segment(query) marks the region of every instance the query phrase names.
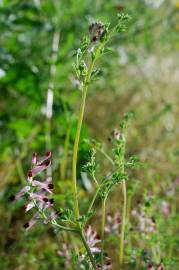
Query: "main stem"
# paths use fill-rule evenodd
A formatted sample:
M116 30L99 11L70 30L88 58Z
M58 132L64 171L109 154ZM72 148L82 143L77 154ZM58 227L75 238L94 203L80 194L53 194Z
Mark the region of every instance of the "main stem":
M78 120L77 128L74 145L73 149L72 168L72 185L74 201L74 207L75 217L77 221L79 217L79 210L78 199L77 188L76 173L77 169L78 149L79 143L81 130L84 114L86 98L88 87L95 62L98 57L100 51L104 45L102 43L97 49L95 58L92 61L89 67L88 72L86 78L84 82L84 86L82 92L82 97L80 106L80 110Z
M75 216L77 220L79 217L79 213L78 198L77 189L76 176L76 172L78 153L78 148L80 136L82 124L84 114L85 104L87 92L87 84L83 89L82 98L80 108L79 116L78 121L77 128L74 145L73 152L72 169L72 181L73 187L72 185L73 191L74 202L74 206Z
M102 199L102 213L101 228L101 270L103 270L104 260L104 238L105 222L105 213L106 203L106 199Z
M122 219L121 230L120 245L119 258L120 266L124 265L123 264L124 252L124 243L125 229L126 219L127 203L127 196L126 183L124 179L122 183L123 198L123 202Z

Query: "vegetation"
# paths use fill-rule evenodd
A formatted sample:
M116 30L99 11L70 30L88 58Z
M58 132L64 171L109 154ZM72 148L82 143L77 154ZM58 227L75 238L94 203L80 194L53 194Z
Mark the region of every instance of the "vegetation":
M1 60L0 75L1 99L0 104L1 143L0 172L1 177L0 208L1 221L0 260L0 268L4 270L19 269L33 270L62 269L113 269L140 270L151 269L179 269L178 206L178 199L177 195L179 187L178 161L179 153L177 120L179 114L177 105L178 89L178 71L177 61L179 40L178 35L179 2L166 0L118 1L113 0L103 1L80 0L60 1L53 0L7 1L0 1Z

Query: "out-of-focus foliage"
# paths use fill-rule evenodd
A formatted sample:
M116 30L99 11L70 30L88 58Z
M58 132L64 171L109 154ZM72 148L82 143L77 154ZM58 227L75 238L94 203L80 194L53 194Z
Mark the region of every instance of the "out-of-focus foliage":
M24 235L22 227L25 217L20 203L16 206L9 203L8 199L10 194L25 180L26 170L33 151L42 152L50 147L54 157L53 166L53 173L55 185L57 206L70 205L71 185L71 158L72 148L76 126L76 119L79 108L79 101L80 91L76 86L73 68L74 52L83 37L88 31L89 22L96 20L114 23L119 12L128 12L131 17L127 31L113 40L113 51L107 54L100 64L103 68L103 73L100 79L93 84L88 94L85 122L82 132L80 148L79 165L85 163L89 147L84 141L89 136L96 137L101 141L106 140L114 126L118 127L122 115L129 110L134 112L134 120L128 136L128 155L138 155L142 161L143 167L136 170L128 183L129 193L129 213L142 202L146 211L152 212L157 223L157 233L150 237L141 236L135 229L135 221L131 218L127 235L127 258L131 268L125 268L131 270L137 257L138 264L147 255L157 262L162 259L167 269L179 269L178 253L179 242L177 225L179 221L177 217L177 195L179 171L178 165L179 157L179 134L178 123L179 111L178 107L179 97L178 85L179 81L178 53L179 43L179 2L174 0L127 0L123 1L113 0L104 1L100 0L66 0L62 1L54 0L16 0L6 1L0 0L0 91L1 95L0 102L0 155L0 198L1 202L0 211L1 222L0 229L1 234L0 243L0 269L6 270L16 269L37 270L58 269L63 268L63 263L57 252L60 248L62 241L70 241L69 236L59 235L57 241L54 231L49 228L39 225L38 229ZM46 106L47 92L51 79L54 84L54 91L53 114L52 119L47 119L45 111ZM120 211L120 205L119 190L114 192L107 211L113 212ZM52 44L55 33L59 34L59 45L57 60L53 63L52 54ZM79 171L79 182L82 187L80 193L84 200L85 207L87 190L83 187L83 180ZM116 255L114 250L118 244L114 238L109 254L115 262ZM163 202L169 203L169 216L165 217L161 210ZM50 69L53 64L57 67L55 76L51 78ZM109 150L111 145L107 143ZM68 158L64 157L67 152ZM96 223L98 229L98 219Z

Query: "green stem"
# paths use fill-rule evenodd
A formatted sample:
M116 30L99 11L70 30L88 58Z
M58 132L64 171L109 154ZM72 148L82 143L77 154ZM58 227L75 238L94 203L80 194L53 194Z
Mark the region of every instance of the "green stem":
M79 233L79 230L74 228L67 227L60 225L54 221L53 220L52 225L54 225L59 228L65 231L73 232L78 233Z
M106 199L102 199L102 213L101 228L101 270L103 270L104 260L104 238L105 222L105 215L106 203Z
M84 234L81 230L79 233L85 248L87 252L92 265L95 270L97 270L96 263L95 262L95 258L94 260L93 255L89 247L87 242L86 241L85 236L84 238Z
M124 265L123 264L124 254L124 242L125 230L126 218L127 202L127 196L126 183L124 179L122 183L123 197L123 202L122 219L121 230L120 245L119 258L120 266Z
M76 175L78 153L78 149L80 136L82 124L84 114L85 104L87 92L87 85L83 90L81 103L80 107L80 111L78 121L77 128L74 145L73 152L72 169L72 183L74 202L74 206L75 216L77 220L79 218L79 214L78 197L77 192Z
M110 156L102 149L101 148L97 148L98 151L105 156L108 161L114 166L114 162Z
M95 201L98 195L100 190L100 186L98 186L98 188L96 190L91 202L87 212L88 213L91 211Z
M96 178L94 173L91 174L91 175L95 183L96 187L99 187L99 184Z
M91 63L85 80L84 85L82 92L82 97L80 106L80 110L78 119L77 128L74 144L73 150L72 167L72 186L74 202L74 210L76 219L80 218L79 217L79 208L78 201L77 186L76 175L77 169L78 149L80 137L81 129L84 115L85 105L88 87L95 62L99 55L100 51L104 45L103 42L97 49L95 57Z

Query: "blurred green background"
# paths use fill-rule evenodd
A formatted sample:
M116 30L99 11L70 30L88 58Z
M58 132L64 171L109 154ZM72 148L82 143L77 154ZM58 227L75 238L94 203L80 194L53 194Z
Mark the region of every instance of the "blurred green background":
M88 26L91 21L98 20L114 24L118 13L122 11L130 14L131 18L126 32L114 38L110 45L114 51L102 59L100 63L104 75L90 86L88 96L79 154L79 183L83 183L80 174L80 165L85 163L89 148L83 141L89 137L105 142L105 147L111 151L111 145L106 141L113 128L118 127L123 114L129 110L134 112L134 118L128 136L128 155L134 154L139 156L142 166L132 174L128 186L130 201L129 213L139 201L146 205L153 214L157 223L157 233L151 236L141 237L140 233L131 232L131 245L126 247L126 257L132 268L132 261L148 253L155 262L158 258L163 261L167 269L179 269L179 245L178 228L179 220L177 215L178 199L177 193L179 172L179 121L179 64L179 1L173 0L95 0L33 0L26 1L20 0L0 0L0 7L0 129L0 239L0 270L29 270L66 269L61 258L56 254L65 238L61 235L57 237L52 229L40 224L28 234L24 234L23 225L27 217L22 209L23 203L10 204L8 197L25 182L25 177L34 151L42 154L49 149L53 152L53 179L55 186L57 207L70 205L71 188L71 159L81 92L76 86L73 68L74 54L84 35L88 33ZM120 187L111 197L108 207L109 212L114 213L121 210ZM53 115L49 119L46 114L47 94L50 87L53 93ZM113 238L109 254L115 263L117 241ZM162 212L162 202L169 203L169 214L166 218ZM88 192L81 184L81 196L84 200L84 209ZM97 228L99 214L97 211L97 218L93 222ZM99 157L105 169L109 166ZM57 49L53 47L56 36ZM118 269L114 262L113 269ZM158 247L159 251L152 249Z

